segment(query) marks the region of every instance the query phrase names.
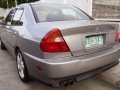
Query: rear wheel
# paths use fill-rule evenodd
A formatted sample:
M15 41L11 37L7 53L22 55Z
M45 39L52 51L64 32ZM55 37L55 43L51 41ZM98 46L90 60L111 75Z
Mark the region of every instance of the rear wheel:
M0 40L1 46L0 45L1 49L1 50L5 50L6 48L3 42Z
M27 82L31 81L30 77L29 76L26 65L21 52L19 51L21 50L18 50L16 55L17 67L18 73L20 78L23 82Z

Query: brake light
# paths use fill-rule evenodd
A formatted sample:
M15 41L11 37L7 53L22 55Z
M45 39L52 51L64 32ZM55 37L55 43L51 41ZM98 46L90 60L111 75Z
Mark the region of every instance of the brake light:
M59 29L53 29L49 32L48 32L42 40L40 44L40 49L45 52L53 52L51 53L58 52L68 52L69 50L69 49L66 43L61 34Z
M120 42L120 26L118 30L116 33L116 39L114 39L118 42Z

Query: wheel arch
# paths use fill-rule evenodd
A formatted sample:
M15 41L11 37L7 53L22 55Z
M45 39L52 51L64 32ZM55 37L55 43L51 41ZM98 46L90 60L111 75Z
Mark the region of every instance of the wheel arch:
M15 53L16 56L18 50L20 50L20 49L17 45L15 48L14 54Z

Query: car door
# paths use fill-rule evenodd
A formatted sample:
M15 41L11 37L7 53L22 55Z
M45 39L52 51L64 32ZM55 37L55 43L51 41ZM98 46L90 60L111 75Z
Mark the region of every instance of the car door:
M23 24L23 22L21 20L22 14L23 16L24 9L22 8L17 8L15 13L11 22L11 26L10 29L11 27L11 32L9 32L9 36L8 43L9 44L8 47L10 50L12 54L14 54L15 46L16 46L17 38L19 33L19 29L20 31Z
M11 22L14 15L16 11L16 9L14 9L10 11L6 18L4 22L5 22L4 26L3 24L1 28L2 28L1 38L2 42L6 45L4 46L9 47L9 43L7 42L11 39L9 39L11 31L12 33L11 26ZM8 48L8 49L9 49L10 48Z

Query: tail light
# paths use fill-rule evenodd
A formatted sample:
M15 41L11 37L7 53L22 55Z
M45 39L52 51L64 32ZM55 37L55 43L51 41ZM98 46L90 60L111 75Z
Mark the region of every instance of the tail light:
M118 30L116 33L116 41L119 42L120 42L120 26Z
M42 40L40 44L40 49L45 52L53 52L51 53L58 52L68 52L69 50L69 49L66 43L61 34L59 29L53 29L49 32L48 32Z

